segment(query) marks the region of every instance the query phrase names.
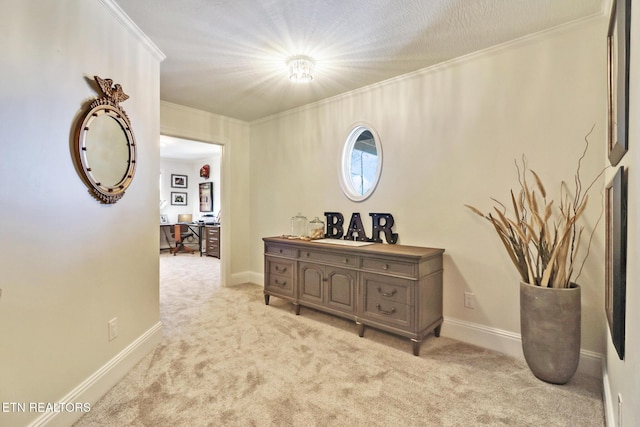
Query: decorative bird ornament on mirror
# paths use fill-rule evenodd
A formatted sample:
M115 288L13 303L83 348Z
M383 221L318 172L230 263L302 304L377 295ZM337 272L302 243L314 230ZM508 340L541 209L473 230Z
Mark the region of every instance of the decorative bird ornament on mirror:
M130 97L124 93L120 84L113 85L113 80L108 78L107 79L103 79L98 76L94 76L95 80L96 80L105 96L115 103L116 105L121 102L126 100Z

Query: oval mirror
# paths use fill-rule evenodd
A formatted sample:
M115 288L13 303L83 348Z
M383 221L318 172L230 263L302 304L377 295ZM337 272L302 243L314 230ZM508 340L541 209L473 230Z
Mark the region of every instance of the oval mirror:
M344 145L341 160L341 169L340 178L342 190L348 198L354 201L362 201L370 197L377 185L381 174L382 166L382 148L379 137L375 131L371 126L364 124L356 124L349 133Z
M119 107L118 102L129 97L121 91L120 85L111 88L112 80L96 78L106 96L93 102L78 129L77 150L77 159L85 180L90 187L94 196L104 203L115 203L123 196L125 191L132 181L136 164L136 147L134 138L126 112Z

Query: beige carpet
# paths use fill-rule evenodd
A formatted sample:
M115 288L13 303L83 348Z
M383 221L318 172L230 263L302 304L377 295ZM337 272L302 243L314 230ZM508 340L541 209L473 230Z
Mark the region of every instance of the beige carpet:
M91 408L91 412L77 422L77 426L579 426L604 426L600 380L578 374L565 386L552 385L536 380L522 361L446 338L429 336L423 343L420 357L413 357L409 340L367 328L364 338L358 337L354 323L302 307L299 317L294 314L292 305L273 297L269 306L265 306L261 287L249 284L226 288L218 287L219 259L182 254L177 256L161 255L161 316L164 338L160 346L145 358L118 384Z

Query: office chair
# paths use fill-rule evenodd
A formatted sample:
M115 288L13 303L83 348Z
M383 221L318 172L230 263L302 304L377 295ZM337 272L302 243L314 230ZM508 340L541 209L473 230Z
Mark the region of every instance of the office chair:
M195 252L195 250L189 247L184 245L185 239L193 238L193 233L189 229L187 225L183 224L175 224L174 229L173 236L175 240L175 247L170 250L174 256L181 251L189 253Z

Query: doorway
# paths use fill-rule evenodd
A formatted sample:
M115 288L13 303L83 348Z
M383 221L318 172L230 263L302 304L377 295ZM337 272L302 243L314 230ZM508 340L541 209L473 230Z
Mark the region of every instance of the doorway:
M160 210L160 251L162 255L176 249L174 234L176 223L183 229L184 249L196 254L179 254L183 256L202 258L199 262L220 263L221 258L220 239L216 242L206 237L216 227L219 236L223 198L222 178L223 160L223 146L212 143L161 135L160 140L160 174L159 178ZM217 268L220 272L220 283L224 277L224 265ZM217 250L214 243L218 244Z

